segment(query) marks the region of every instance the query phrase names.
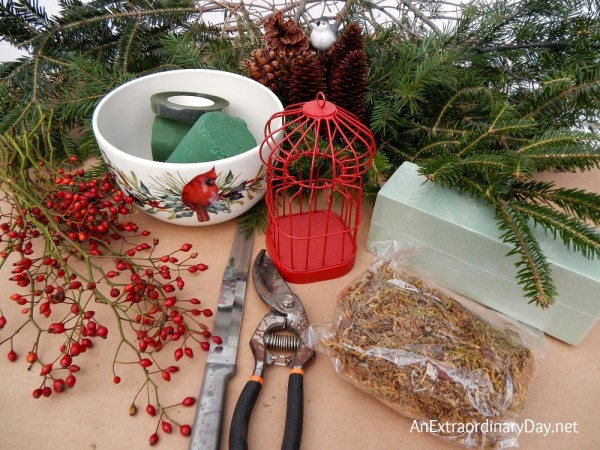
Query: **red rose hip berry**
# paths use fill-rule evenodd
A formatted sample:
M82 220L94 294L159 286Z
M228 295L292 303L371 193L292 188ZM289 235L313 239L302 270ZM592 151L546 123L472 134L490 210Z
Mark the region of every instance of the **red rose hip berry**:
M170 434L172 431L172 426L170 423L163 420L161 424L162 429L165 433Z
M59 363L62 368L66 368L69 367L72 363L72 358L70 355L66 354L61 358Z
M76 378L73 374L69 374L65 380L65 383L68 388L72 388L75 386L76 382Z
M159 439L159 437L157 433L154 433L150 436L149 441L149 445L152 446L156 445L158 443Z
M56 379L53 384L53 388L55 392L59 393L64 391L66 387L66 385L65 380L61 379Z
M188 407L192 406L195 402L195 398L190 396L187 397L182 400L182 405Z
M154 416L156 415L156 411L155 407L151 404L149 404L146 406L146 410L147 414L148 414L153 417Z

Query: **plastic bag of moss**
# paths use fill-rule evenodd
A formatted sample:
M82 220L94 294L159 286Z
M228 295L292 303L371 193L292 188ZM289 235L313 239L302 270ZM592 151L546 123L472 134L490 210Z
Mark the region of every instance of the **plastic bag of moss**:
M515 422L524 405L535 369L535 360L543 355L545 348L544 334L521 324L514 323L495 312L439 286L409 261L424 249L403 246L395 241L374 243L375 258L369 269L339 294L334 323L313 325L311 331L314 347L329 356L338 374L403 415L414 420L413 426L468 448L504 448L517 446Z

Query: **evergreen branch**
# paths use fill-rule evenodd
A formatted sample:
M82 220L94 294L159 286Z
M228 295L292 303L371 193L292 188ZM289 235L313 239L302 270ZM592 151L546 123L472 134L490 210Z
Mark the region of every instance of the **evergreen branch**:
M11 78L16 77L24 71L29 65L29 58L21 57L14 61L8 61L0 64L0 79L2 80ZM3 82L2 85L6 85Z
M39 6L39 2L19 1L14 2L9 0L4 5L4 1L0 3L0 18L4 23L3 29L5 30L4 36L6 37L8 42L20 48L27 48L22 43L22 39L27 36L33 37L39 34L41 29L45 28L53 22L49 20L44 8Z
M513 205L514 210L532 219L536 225L540 225L547 231L551 232L555 240L558 234L567 248L572 248L576 251L580 252L584 257L593 258L591 257L600 258L600 233L592 228L562 212L556 210L552 207L523 202L514 202Z
M458 99L465 96L469 96L473 97L479 94L483 94L488 97L490 103L493 102L493 98L489 90L483 87L476 87L472 88L468 87L459 90L448 100L442 108L433 126L432 127L432 131L435 132L440 126L441 122L445 116L447 111L453 106Z
M145 9L146 10L138 9L131 11L117 11L106 14L97 14L103 10L87 9L83 8L81 9L91 13L89 17L84 17L77 20L68 21L63 18L55 27L47 29L46 32L41 34L44 39L40 42L36 42L37 36L22 42L21 45L26 46L35 46L37 53L43 52L48 44L52 42L52 38L61 34L98 24L103 25L111 23L119 23L120 20L132 18L138 20L145 18L150 19L154 17L159 18L168 14L189 15L197 12L197 7L172 7Z
M382 151L388 150L392 152L401 159L405 161L409 161L413 162L414 160L413 154L408 151L401 149L390 142L386 142L380 146L379 150Z
M544 170L550 168L563 171L588 170L600 167L600 152L594 149L562 148L540 148L527 152L527 157L536 163L539 170Z
M513 10L509 11L504 11L503 4L496 4L484 2L476 2L470 10L471 14L467 17L463 14L460 25L465 26L461 23L470 21L468 20L480 21L484 21L489 18L492 19L492 25L490 29L484 30L487 36L493 36L505 27L511 24L526 12L525 8L525 4L517 4ZM470 30L466 30L470 33L463 37L464 42L470 42L476 40L483 27L474 27ZM493 23L494 15L500 17L499 21Z
M196 10L193 2L179 1L135 2L113 2L96 0L84 5L78 2L65 3L63 13L56 21L48 20L46 26L35 26L36 33L21 37L18 46L32 48L32 55L17 62L1 64L2 87L10 93L11 104L3 100L2 105L1 132L19 132L38 119L36 109L46 109L49 103L60 112L54 119L53 134L57 148L62 148L62 143L73 144L67 135L72 126L83 126L83 135L89 134L89 115L98 100L114 87L113 79L118 77L120 82L126 81L124 74L131 73L140 76L153 71L170 69L162 59L162 50L158 41L170 30L184 30L185 19ZM90 73L75 75L72 79L66 78L67 73L81 69L76 60L83 54L107 70L98 83L87 78ZM15 15L15 19L26 24L35 18ZM120 77L105 76L110 71L119 68L122 73ZM4 21L0 27L2 36L7 32ZM12 2L7 6L13 13L15 8ZM180 6L189 3L187 11ZM75 63L76 69L67 69Z
M462 176L458 187L461 191L469 194L474 197L479 198L485 200L489 205L490 199L488 195L490 191L484 186L480 183L469 178Z
M600 95L600 79L595 79L584 83L573 85L571 84L567 87L554 92L542 102L534 104L533 108L523 117L528 118L534 118L543 114L548 111L550 112L559 110L559 109L564 107L567 103L572 102L575 97L584 95L595 96Z
M556 185L552 182L543 181L537 180L528 180L515 183L513 192L515 200L520 201L545 201L551 194Z
M135 22L128 26L129 31L124 35L128 37L125 39L123 51L120 54L121 63L123 72L129 72L129 66L130 56L134 47L137 34L141 24L141 17L137 15Z
M437 149L441 150L442 152L449 153L451 148L460 144L460 141L450 140L441 140L426 145L417 150L411 157L411 160L417 159L429 156L434 154Z
M493 51L499 51L499 52L516 50L529 49L558 48L565 48L574 46L574 41L554 41L532 42L515 43L507 44L502 44L483 46L475 46L470 49L483 53L487 53ZM591 44L591 47L600 49L600 44Z
M499 229L505 232L500 239L514 247L506 256L518 255L519 259L516 265L518 269L516 276L519 285L521 285L527 297L544 309L554 303L554 299L557 294L556 289L552 280L550 266L537 241L531 233L526 220L514 207L514 202L508 202L497 199L492 199L496 207L496 216L499 223Z
M480 155L474 155L466 157L462 159L462 165L467 168L472 167L477 170L486 171L500 172L506 170L506 159L503 155L499 154L484 154Z
M461 178L461 160L451 155L440 155L439 157L424 160L419 162L420 169L420 173L426 176L427 179L441 186L447 187L456 186Z
M600 226L600 194L594 193L572 188L556 188L546 199L568 212L583 220L588 220Z
M26 117L31 114L31 110L35 107L35 103L33 101L29 101L14 108L2 118L0 130L3 133L8 133L14 131L18 124L20 124L24 119Z
M462 165L464 169L476 174L481 173L487 175L488 180L501 178L510 179L523 179L532 177L536 173L536 168L532 161L527 158L523 158L519 155L513 152L505 152L497 154L485 154L468 156L462 159Z
M371 130L376 133L385 138L386 137L392 138L398 131L399 127L398 128L399 123L398 116L383 102L375 104L371 116Z
M394 166L384 154L380 152L376 152L374 156L372 165L368 172L366 173L365 178L365 185L370 185L374 187L378 188L383 181L392 173L395 168Z
M538 168L534 161L517 153L511 151L505 153L504 157L506 158L506 167L507 171L500 176L511 176L511 190L512 188L512 181L517 180L530 179L534 177L538 170Z
M519 134L531 129L533 125L533 120L513 119L515 113L514 108L508 103L504 103L499 109L492 118L491 122L483 133L468 142L456 155L457 157L461 157L470 151L480 143L490 138L504 134L513 133Z
M266 231L268 220L268 211L264 200L260 200L260 201L243 214L238 218L239 224L243 232L247 236L251 236L255 229L263 233Z
M470 132L466 130L462 130L458 128L439 128L441 127L433 128L427 124L417 123L411 123L411 126L432 135L443 134L451 136L467 136Z
M550 130L545 133L528 141L525 145L521 146L516 152L522 154L530 154L545 149L554 149L567 148L570 146L575 146L588 143L600 143L600 138L596 134L583 132L578 130Z
M431 182L441 187L452 189L454 189L462 194L466 194L476 198L482 199L489 203L489 199L487 196L491 191L484 191L480 182L469 177L463 174L457 174L455 180L451 183L446 183L446 179L443 177L431 178L424 169L419 169L419 173L423 175Z
M580 189L572 188L556 188L554 183L533 180L521 183L516 183L513 187L513 192L516 199L521 200L527 200L537 202L542 202L548 205L555 205L581 220L588 220L597 225L600 225L600 194L585 191Z

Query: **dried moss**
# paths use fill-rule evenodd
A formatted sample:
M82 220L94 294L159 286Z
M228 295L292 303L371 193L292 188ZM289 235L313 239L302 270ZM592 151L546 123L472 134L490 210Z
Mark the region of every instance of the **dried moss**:
M523 407L534 368L534 355L515 332L507 328L500 328L483 319L443 292L428 286L420 279L407 273L394 272L387 262L376 271L370 271L343 291L339 299L337 319L334 332L321 339L340 373L359 387L406 416L428 422L463 424L470 425L438 432L439 436L469 447L492 448L508 437L505 432Z

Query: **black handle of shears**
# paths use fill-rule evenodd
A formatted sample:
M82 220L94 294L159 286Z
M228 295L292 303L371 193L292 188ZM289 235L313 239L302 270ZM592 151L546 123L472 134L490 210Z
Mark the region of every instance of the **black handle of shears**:
M247 438L250 418L255 404L262 387L262 378L258 377L252 377L246 384L243 389L234 410L230 431L229 440L229 450L248 450L248 445Z
M302 370L292 370L288 382L288 393L285 425L284 434L282 445L282 450L298 450L300 447L303 425L303 382L304 378Z
M295 370L290 374L288 382L288 392L285 427L282 445L282 450L299 450L301 441L303 424L303 374L301 370ZM260 392L262 385L262 379L259 381L254 377L247 382L241 393L235 408L230 429L229 444L229 450L248 450L248 433L249 423L253 408Z

